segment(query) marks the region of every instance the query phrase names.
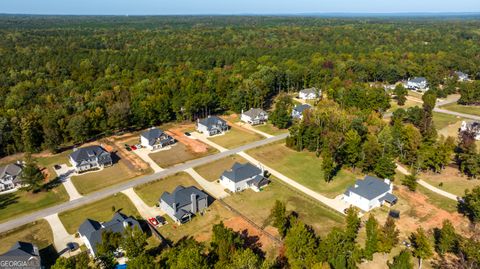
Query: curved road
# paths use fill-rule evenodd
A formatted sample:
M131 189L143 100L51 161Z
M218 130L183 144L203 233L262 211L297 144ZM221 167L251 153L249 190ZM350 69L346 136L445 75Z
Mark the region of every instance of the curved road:
M124 183L107 188L68 202L27 214L0 224L0 233L10 230L17 227L51 215L63 212L84 205L94 202L136 186L144 184L185 170L194 167L206 164L226 157L230 155L245 151L284 139L289 135L287 134L284 134L258 141L230 150L229 150L177 165L159 172L141 177Z

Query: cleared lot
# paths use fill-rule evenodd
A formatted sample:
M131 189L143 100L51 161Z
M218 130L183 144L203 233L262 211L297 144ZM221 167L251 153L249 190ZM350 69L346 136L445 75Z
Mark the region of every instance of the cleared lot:
M283 134L288 132L288 129L280 129L274 126L270 123L268 123L264 124L255 126L252 127L254 128L261 131L271 135L278 135Z
M231 129L223 135L215 136L208 139L217 144L221 146L226 148L231 149L250 143L255 141L262 140L264 137L252 131L247 130L230 123Z
M188 147L181 143L177 143L168 150L163 150L155 153L149 154L150 158L162 168L166 168L178 164L183 163L188 161L206 156L217 152L217 150L209 147L206 152L194 152Z

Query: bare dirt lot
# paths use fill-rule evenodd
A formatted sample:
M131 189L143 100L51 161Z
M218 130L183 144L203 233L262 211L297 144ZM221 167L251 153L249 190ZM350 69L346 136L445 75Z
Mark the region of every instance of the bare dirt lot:
M190 128L183 128L179 127L181 128L175 128L169 129L169 130L165 132L174 138L181 143L185 145L192 151L196 153L204 153L208 151L208 146L201 142L197 140L189 138L190 137L185 136L185 131Z

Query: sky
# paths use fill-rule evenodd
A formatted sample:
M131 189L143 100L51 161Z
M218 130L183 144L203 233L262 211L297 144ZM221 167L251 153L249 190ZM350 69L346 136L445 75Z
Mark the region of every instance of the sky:
M290 14L313 13L404 13L447 12L480 12L480 0L458 0L454 1L448 0L168 0L46 0L0 0L0 13L29 14L57 14L62 15L66 14L79 15L173 15L190 14L194 15L203 14Z

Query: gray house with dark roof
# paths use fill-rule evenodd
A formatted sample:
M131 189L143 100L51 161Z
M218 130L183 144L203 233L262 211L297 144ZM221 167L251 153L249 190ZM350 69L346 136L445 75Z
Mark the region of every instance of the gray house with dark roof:
M0 192L9 190L14 188L19 187L22 185L22 180L21 175L23 167L24 166L20 163L16 163L12 164L9 164L4 166L0 166Z
M292 118L297 119L303 119L303 112L311 108L311 106L307 104L302 104L295 106L292 111L292 115L291 113Z
M209 117L203 119L199 119L197 122L197 129L199 132L204 134L208 136L211 136L224 133L224 132L228 131L229 127L226 121L216 116L207 116Z
M454 73L457 77L459 82L460 81L468 81L469 79L468 73L467 75L466 73L459 71L455 71Z
M180 224L189 221L195 215L199 212L204 211L208 206L208 195L202 191L197 188L193 186L188 187L178 186L172 193L166 192L163 193L159 200L159 205L162 210L176 222Z
M408 79L406 87L409 89L420 91L424 91L422 92L428 91L428 83L426 78L424 77L416 77L412 79Z
M12 247L9 251L1 255L0 256L0 268L15 268L34 269L41 268L41 258L39 254L39 250L37 246L31 243L18 241ZM13 266L14 263L17 266Z
M268 118L268 113L263 110L264 109L256 108L252 108L249 110L244 112L242 109L241 120L244 122L253 125L263 124L263 123L267 122Z
M110 153L105 150L102 147L95 145L91 146L80 148L76 149L70 155L70 162L74 167L77 172L82 172L101 168L113 165L113 162Z
M299 93L299 98L305 100L313 100L319 98L319 97L321 94L321 90L317 90L314 86L313 88L309 88L301 90Z
M265 172L263 169L253 165L250 163L243 164L235 163L230 170L224 171L220 178L220 182L224 187L233 192L237 192L242 191L248 188L258 192L265 186L270 182L265 176Z
M166 147L175 144L175 139L161 130L157 128L151 128L140 135L141 144L142 146L151 150L154 150Z
M374 208L378 207L382 205L386 202L390 204L395 204L397 201L397 197L392 194L393 190L393 185L388 178L383 180L375 177L370 176L366 176L363 180L357 180L354 186L348 188L344 195L343 199L348 203L364 211L369 211Z
M141 228L137 220L131 217L128 217L120 212L116 212L111 220L107 222L101 223L95 220L88 219L83 222L80 226L78 230L79 234L89 251L92 256L95 257L97 252L97 246L102 243L102 233L106 231L123 234L123 233L128 226L132 228L136 227Z

